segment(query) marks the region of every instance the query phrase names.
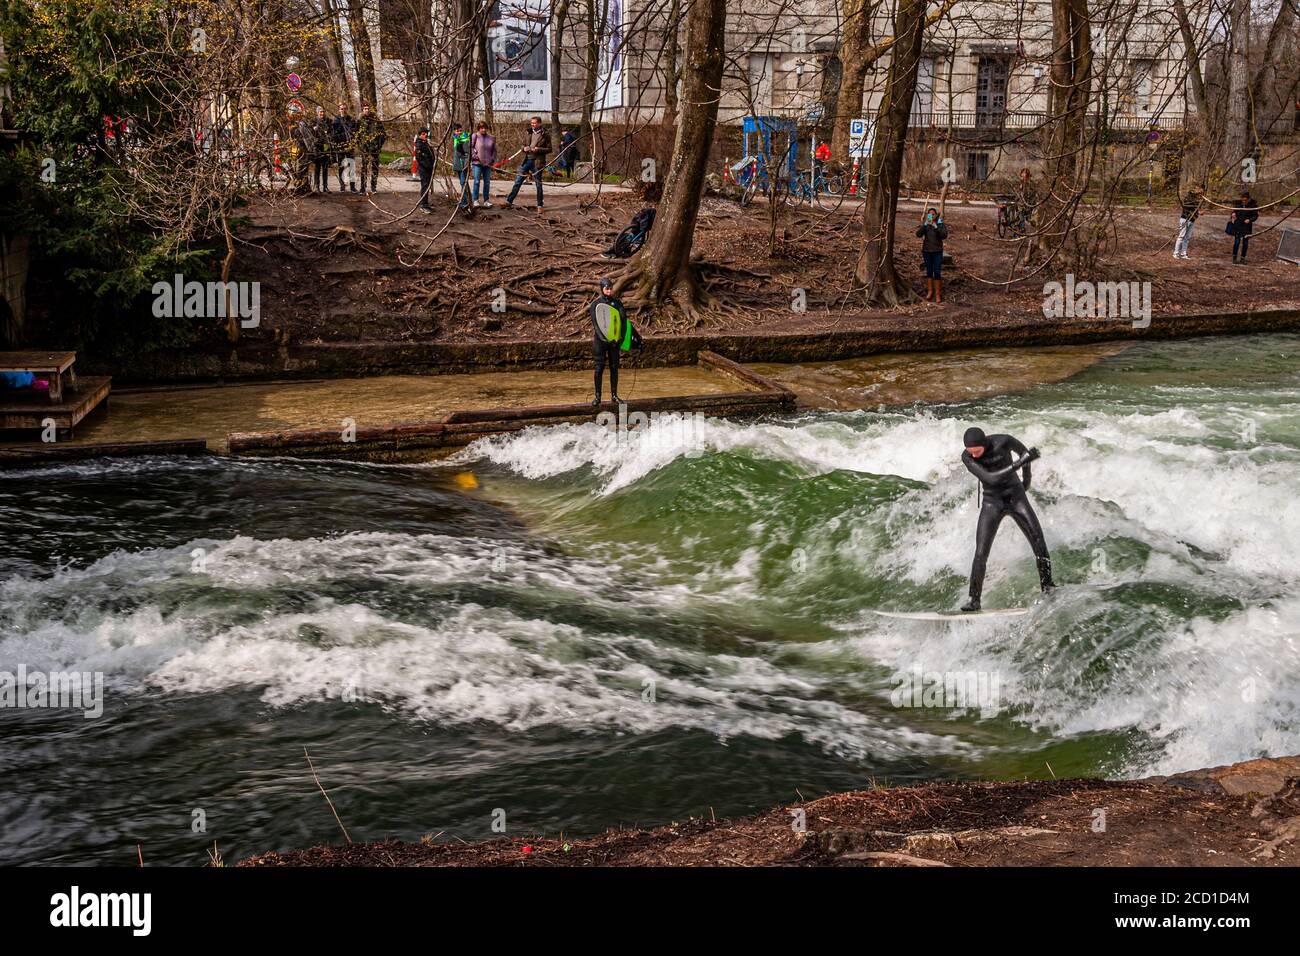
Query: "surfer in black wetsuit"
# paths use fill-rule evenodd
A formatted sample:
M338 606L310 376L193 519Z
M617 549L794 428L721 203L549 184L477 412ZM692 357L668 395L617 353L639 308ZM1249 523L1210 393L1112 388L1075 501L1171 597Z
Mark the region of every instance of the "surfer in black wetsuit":
M631 323L621 300L614 295L614 279L606 277L600 280L601 294L592 305L590 311L594 336L593 349L595 364L594 386L596 398L590 403L594 408L601 405L603 369L608 365L612 399L617 404L624 403L618 394L618 380L620 352L629 349L641 350L642 342L640 334Z
M965 450L961 457L963 464L981 482L982 504L978 521L976 546L969 584L970 601L960 610L970 612L979 611L987 558L1002 519L1009 514L1028 539L1035 555L1042 590L1046 592L1054 587L1050 559L1039 522L1026 494L1031 481L1030 463L1040 457L1037 448L1028 449L1017 439L1008 435L986 435L980 428L973 427L966 430L963 439Z

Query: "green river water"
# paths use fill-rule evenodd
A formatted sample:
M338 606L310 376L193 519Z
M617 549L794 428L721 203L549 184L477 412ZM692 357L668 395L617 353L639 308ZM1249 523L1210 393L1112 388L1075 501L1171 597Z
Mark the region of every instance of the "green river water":
M583 834L704 814L735 815L874 782L1079 775L1140 776L1300 751L1300 336L1266 336L1135 345L1066 379L1005 396L857 411L820 410L754 423L671 417L622 435L595 425L545 427L475 445L450 462L421 466L205 458L124 460L0 474L0 671L78 671L104 675L104 715L20 707L0 709L0 863L133 863L138 845L153 863L201 864L214 840L228 859L341 838L303 758L306 747L353 839L492 838L493 811L504 810L509 834ZM977 506L973 482L957 460L966 425L1010 432L1042 450L1032 491L1063 588L1040 599L1027 545L1008 521L992 551L985 606L1030 606L1026 617L942 623L881 619L871 609L952 610L963 600ZM895 706L900 679L915 674L980 675L998 690L989 707Z

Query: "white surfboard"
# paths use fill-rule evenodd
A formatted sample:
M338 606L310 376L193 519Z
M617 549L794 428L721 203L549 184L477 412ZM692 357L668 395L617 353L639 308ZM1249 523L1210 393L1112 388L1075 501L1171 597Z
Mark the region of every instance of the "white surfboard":
M1029 608L1009 608L1005 609L988 609L975 612L942 613L936 612L897 612L878 610L872 611L879 616L897 619L934 621L963 620L962 619L1008 617L1021 616L1029 613Z

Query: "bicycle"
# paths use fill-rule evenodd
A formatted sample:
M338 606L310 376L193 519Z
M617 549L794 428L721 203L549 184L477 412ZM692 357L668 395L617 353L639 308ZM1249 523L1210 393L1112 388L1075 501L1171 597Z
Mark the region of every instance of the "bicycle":
M997 203L997 224L996 231L999 239L1006 239L1009 233L1013 239L1023 238L1027 231L1027 219L1018 201L1012 196L999 196L994 198Z
M791 190L797 201L815 204L823 210L832 211L838 208L843 202L845 193L844 176L840 171L827 172L824 164L819 164L813 173L806 170L800 171L796 182Z

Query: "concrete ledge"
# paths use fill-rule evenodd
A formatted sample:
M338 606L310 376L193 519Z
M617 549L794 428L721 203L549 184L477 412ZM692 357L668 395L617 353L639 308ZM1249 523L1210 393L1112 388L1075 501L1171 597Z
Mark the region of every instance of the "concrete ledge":
M1205 336L1300 331L1300 309L1279 308L1243 312L1153 316L1150 327L1138 330L1125 320L1048 320L1037 314L1013 317L953 314L941 317L928 314L861 320L861 327L820 332L708 333L680 336L649 337L637 360L642 367L696 364L700 351L743 362L786 362L831 361L879 353L1169 339ZM219 353L157 352L133 356L130 379L165 382L336 377L381 374L429 374L529 369L586 369L591 363L590 339L545 341L492 341L469 344L369 342L321 343L283 346L251 345ZM107 367L83 357L87 370ZM125 378L128 371L117 367L112 374ZM937 325L939 317L951 324Z
M56 443L26 446L13 446L0 449L0 467L21 467L39 464L64 462L109 457L135 457L151 455L191 455L207 453L206 440L201 438L93 444L70 444L60 445Z

